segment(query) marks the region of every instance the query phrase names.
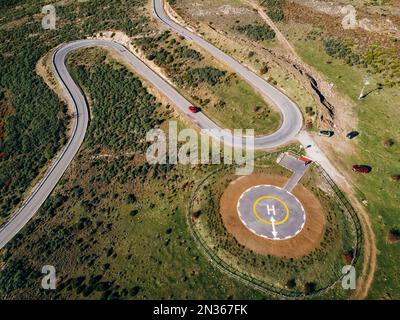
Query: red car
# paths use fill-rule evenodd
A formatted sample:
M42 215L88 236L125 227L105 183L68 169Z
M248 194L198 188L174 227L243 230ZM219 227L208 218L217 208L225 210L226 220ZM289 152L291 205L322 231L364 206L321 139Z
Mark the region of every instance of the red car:
M189 108L190 112L194 113L198 113L200 110L200 108L193 106L189 106Z
M352 168L353 171L361 173L370 173L372 169L370 166L364 165L354 165Z

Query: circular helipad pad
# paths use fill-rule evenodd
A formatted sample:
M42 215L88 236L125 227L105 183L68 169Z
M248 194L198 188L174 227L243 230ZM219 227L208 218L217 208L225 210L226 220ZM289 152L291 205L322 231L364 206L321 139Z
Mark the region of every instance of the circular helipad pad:
M238 201L237 208L240 219L249 230L258 235L269 239L278 240L284 240L289 239L295 236L303 229L305 222L305 215L304 208L295 196L282 188L270 185L259 185L247 189L240 197Z

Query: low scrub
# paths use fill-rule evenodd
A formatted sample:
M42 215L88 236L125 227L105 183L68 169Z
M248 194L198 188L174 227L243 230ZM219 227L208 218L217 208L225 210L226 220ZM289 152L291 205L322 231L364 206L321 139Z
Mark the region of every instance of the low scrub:
M236 30L247 35L250 39L258 41L271 40L275 38L275 33L269 26L263 25L252 25L248 24L250 25L236 26L235 29Z

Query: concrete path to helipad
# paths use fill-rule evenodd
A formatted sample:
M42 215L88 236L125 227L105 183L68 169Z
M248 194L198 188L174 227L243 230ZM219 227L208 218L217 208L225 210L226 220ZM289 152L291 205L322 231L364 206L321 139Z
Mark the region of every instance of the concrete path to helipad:
M295 237L304 227L306 218L305 211L302 204L291 192L299 182L307 170L311 161L305 157L296 157L287 153L283 153L277 158L277 163L294 173L283 188L272 185L256 185L246 190L240 197L237 204L237 210L240 218L244 225L251 231L259 236L274 240L286 240Z
M293 172L293 174L285 186L284 189L288 191L290 193L299 182L307 170L309 166L306 162L286 153L284 153L277 159L277 163L280 165Z

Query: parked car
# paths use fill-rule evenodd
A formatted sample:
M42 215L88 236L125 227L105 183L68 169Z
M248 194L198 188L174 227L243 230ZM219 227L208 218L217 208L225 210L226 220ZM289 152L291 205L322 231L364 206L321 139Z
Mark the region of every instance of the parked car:
M353 171L361 173L369 173L373 170L372 169L370 166L365 165L354 165L352 168Z
M191 105L190 107L189 105L189 108L190 112L195 113L196 113L200 112L200 108L196 107Z
M320 132L319 130L319 135L324 136L330 137L334 135L334 131L326 130L321 130Z
M357 131L353 131L349 132L346 136L347 138L351 140L352 139L358 136L359 134L359 132Z

